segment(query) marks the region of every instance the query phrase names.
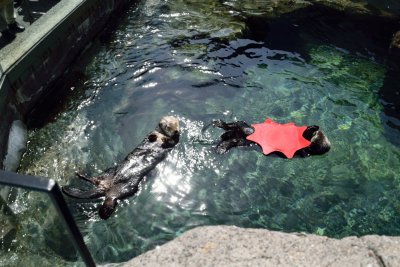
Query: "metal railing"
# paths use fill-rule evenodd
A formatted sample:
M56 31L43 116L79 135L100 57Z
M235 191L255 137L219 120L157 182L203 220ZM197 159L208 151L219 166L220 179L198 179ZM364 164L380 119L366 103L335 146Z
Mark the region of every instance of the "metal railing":
M45 193L49 196L59 215L63 220L73 243L75 247L78 251L86 265L89 267L96 266L94 261L87 247L71 213L62 194L59 186L54 180L41 177L23 175L11 172L0 170L0 185L4 185L22 188Z

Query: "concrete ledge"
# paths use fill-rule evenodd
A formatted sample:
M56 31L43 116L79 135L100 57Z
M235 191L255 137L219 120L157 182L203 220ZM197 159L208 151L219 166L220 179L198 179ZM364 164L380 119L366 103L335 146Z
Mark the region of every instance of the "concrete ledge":
M66 1L61 1L31 25L23 32L18 34L14 41L0 50L0 55L1 63L4 73L8 70L34 47L63 20L77 8L83 2L80 0L72 0Z
M253 266L335 266L348 267L361 266L375 267L392 266L400 266L400 237L373 236L355 237L348 237L340 240L316 235L297 233L292 234L259 229L245 229L232 226L209 226L196 228L185 233L174 240L153 250L143 254L126 263L124 267L144 266Z

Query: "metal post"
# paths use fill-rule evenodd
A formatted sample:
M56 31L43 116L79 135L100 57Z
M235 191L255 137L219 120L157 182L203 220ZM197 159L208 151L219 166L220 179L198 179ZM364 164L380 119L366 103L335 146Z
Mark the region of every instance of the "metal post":
M85 263L89 267L94 267L96 266L92 257L87 247L84 242L83 238L68 207L63 196L59 186L54 180L50 180L54 183L50 191L52 200L56 208L63 219L71 236L73 236L73 241L75 246L78 250L81 256Z
M31 190L43 192L49 195L59 214L62 218L67 227L69 235L71 236L74 245L79 252L83 260L88 267L96 267L95 263L88 249L69 209L67 205L60 189L57 183L53 179L49 179L41 177L29 176L6 171L0 170L0 184L7 185L15 187L19 187Z

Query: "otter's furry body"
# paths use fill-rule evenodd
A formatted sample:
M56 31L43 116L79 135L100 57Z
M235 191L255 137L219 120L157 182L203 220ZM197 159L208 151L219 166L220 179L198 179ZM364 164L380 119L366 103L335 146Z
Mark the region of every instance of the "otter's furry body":
M118 200L132 195L136 193L140 182L154 167L166 157L168 153L179 141L179 123L176 118L169 116L163 118L160 122L159 126L152 132L120 163L116 166L108 169L98 176L92 177L87 177L77 173L78 177L89 182L95 186L94 188L86 191L77 188L66 186L62 188L64 193L72 197L78 198L91 199L105 196L105 200L99 210L99 214L102 219L107 219L115 209Z

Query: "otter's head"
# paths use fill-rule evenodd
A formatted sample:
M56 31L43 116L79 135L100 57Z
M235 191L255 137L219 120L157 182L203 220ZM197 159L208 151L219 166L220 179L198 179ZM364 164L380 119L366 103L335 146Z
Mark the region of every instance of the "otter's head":
M331 147L331 144L327 137L325 136L323 132L318 130L319 131L314 132L312 137L310 141L311 141L310 148L310 154L316 155L320 155L325 153L329 151Z
M320 155L325 153L329 151L331 146L330 142L323 132L319 130L319 126L314 125L312 126L308 126L304 132L303 133L303 137L311 142L311 143L308 149L308 153L312 155Z
M162 133L171 138L178 138L180 134L180 131L179 122L177 118L172 116L166 116L162 118L159 123L159 127Z
M319 126L315 125L311 126L308 126L305 131L304 129L303 136L306 140L311 141L311 140L315 133L319 130Z

